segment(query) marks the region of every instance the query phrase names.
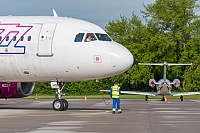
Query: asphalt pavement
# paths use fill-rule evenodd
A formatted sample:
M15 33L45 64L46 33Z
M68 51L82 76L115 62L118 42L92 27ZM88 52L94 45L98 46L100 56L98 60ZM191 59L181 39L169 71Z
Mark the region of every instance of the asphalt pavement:
M150 99L149 101L145 101L142 99L121 99L122 114L112 114L111 109L112 103L110 99L106 99L106 103L101 99L87 99L87 102L83 99L68 99L69 105L69 109L66 111L54 111L52 107L52 103L54 99L11 99L5 100L1 99L0 102L0 133L200 133L200 100L190 100L186 99L182 102L178 100L171 100L168 102L164 102L157 99Z

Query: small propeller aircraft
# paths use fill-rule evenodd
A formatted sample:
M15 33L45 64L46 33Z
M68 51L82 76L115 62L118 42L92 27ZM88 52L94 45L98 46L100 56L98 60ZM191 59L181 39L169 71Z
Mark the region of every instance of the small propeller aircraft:
M121 91L121 93L128 94L132 94L145 95L145 102L146 100L147 102L149 94L151 96L161 95L164 97L160 100L164 101L167 101L166 96L166 95L179 96L180 96L181 101L183 101L183 96L186 95L193 95L200 94L200 92L171 92L172 88L172 86L173 84L176 88L180 86L180 80L178 79L174 79L173 82L170 82L166 77L166 66L180 66L192 65L192 63L190 64L183 64L169 63L165 62L163 63L137 63L140 65L149 65L160 66L164 66L164 68L163 79L160 79L157 83L155 79L150 79L149 81L149 85L152 89L153 88L156 86L157 92L145 92L129 91ZM99 91L105 92L109 92L109 90L101 90Z

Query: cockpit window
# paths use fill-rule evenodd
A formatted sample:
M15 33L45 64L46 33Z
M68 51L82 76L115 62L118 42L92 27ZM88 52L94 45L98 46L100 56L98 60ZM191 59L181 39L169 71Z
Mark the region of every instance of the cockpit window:
M84 34L85 33L80 33L76 35L74 42L82 42Z
M113 41L111 39L107 34L95 33L95 34L100 41Z
M85 42L96 41L97 39L93 33L87 33L85 40Z

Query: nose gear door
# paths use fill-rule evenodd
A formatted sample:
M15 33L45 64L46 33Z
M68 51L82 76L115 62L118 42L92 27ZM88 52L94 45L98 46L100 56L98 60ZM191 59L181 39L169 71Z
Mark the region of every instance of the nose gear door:
M57 24L58 23L44 23L42 26L39 37L38 49L37 56L42 57L49 57L53 56L52 50L52 46L53 40L54 35Z

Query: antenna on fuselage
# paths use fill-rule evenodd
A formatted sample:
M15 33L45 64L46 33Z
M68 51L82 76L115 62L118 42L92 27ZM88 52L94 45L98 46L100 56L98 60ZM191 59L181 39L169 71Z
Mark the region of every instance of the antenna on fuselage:
M54 18L57 18L58 16L54 8L53 11Z

